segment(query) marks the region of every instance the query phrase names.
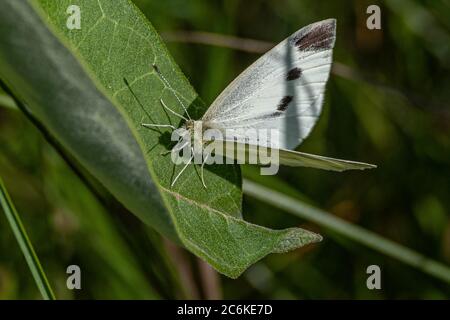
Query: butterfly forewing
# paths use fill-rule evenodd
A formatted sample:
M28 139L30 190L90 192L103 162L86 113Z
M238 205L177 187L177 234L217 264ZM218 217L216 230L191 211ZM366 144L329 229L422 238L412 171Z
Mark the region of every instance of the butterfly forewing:
M207 127L224 130L229 129L278 129L280 138L276 141L271 140L270 135L258 141L259 145L289 149L293 149L309 134L321 112L325 86L329 76L332 59L332 50L334 45L336 23L334 19L330 19L315 23L301 29L269 51L248 68L225 89L213 103L202 119ZM237 135L233 139L243 142L245 137Z

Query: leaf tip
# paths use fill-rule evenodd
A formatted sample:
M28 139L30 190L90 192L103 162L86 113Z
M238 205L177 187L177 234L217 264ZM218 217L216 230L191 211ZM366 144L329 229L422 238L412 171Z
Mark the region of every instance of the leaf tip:
M287 230L287 231L272 252L278 253L282 253L290 251L300 247L302 247L308 244L316 243L322 241L323 237L320 235L310 231L299 228L292 228Z

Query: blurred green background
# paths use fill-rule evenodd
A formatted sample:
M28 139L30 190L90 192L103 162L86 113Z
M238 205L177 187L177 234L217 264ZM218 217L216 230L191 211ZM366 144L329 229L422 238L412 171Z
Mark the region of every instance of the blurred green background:
M335 65L328 84L323 115L310 136L298 149L306 152L378 164L378 169L361 172L336 173L304 168L282 168L276 177L259 177L254 167L244 167L244 175L277 190L303 199L351 223L355 223L448 265L450 261L450 75L450 2L445 0L424 1L404 0L375 1L229 0L225 1L197 0L135 0L138 6L167 41L168 48L199 94L209 104L246 67L259 57L267 43L277 43L306 24L332 17L337 18L337 40L334 56ZM0 172L23 221L58 298L73 299L218 298L269 298L305 299L314 298L387 299L413 298L426 299L450 299L450 285L420 271L313 224L295 217L250 197L244 196L243 212L246 220L273 228L299 226L322 233L324 242L285 254L274 254L257 263L235 281L219 275L188 252L169 243L107 196L100 200L83 183L4 93L0 92ZM0 217L0 299L39 299L40 295L3 213ZM77 263L82 269L82 290L69 291L66 287L66 266ZM372 264L380 265L382 273L382 290L368 290L366 286L366 267ZM366 29L366 7L375 3L381 7L382 30ZM231 40L220 35L244 38ZM248 39L261 40L265 43L252 43Z

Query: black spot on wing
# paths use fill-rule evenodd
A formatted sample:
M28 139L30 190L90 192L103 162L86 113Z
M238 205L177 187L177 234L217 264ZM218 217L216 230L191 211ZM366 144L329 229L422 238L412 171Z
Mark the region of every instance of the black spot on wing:
M335 20L331 20L321 23L313 24L309 29L304 32L300 32L295 36L293 40L293 44L301 51L322 50L330 49L333 47L335 35Z
M297 79L301 76L302 72L302 70L300 68L296 67L292 69L287 73L286 79L287 81L291 81Z
M280 101L277 107L277 111L285 111L288 107L289 103L293 100L293 96L284 96Z

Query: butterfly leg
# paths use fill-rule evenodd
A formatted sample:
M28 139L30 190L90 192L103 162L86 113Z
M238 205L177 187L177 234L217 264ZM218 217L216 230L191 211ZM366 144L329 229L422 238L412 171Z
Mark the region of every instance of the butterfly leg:
M142 126L146 128L159 127L167 127L173 129L171 130L175 130L177 129L173 126L168 124L155 124L145 123L141 123Z
M171 187L173 187L177 180L185 170L192 161L194 157L194 155L192 155L190 159L185 165L175 178L172 182L171 185Z
M170 112L180 118L186 121L187 121L189 120L182 115L174 111L167 106L164 102L162 98L161 97L160 102L164 109L168 110Z
M202 163L201 168L201 180L203 185L206 190L207 188L207 187L204 180L204 166L209 156L209 154L207 154Z

